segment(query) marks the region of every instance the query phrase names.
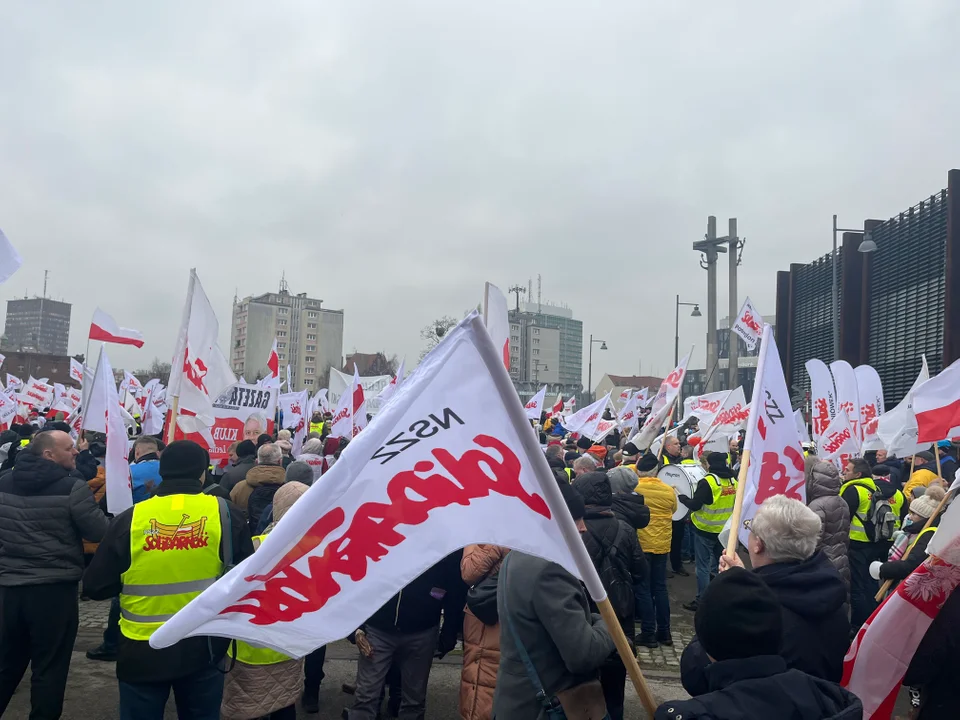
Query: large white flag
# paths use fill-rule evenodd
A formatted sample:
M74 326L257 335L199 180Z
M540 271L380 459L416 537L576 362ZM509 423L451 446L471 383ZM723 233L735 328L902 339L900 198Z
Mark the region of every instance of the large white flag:
M922 384L913 391L913 409L918 427L918 442L930 443L953 437L960 433L960 360L956 360L935 377Z
M704 453L715 452L728 453L730 438L746 427L749 416L749 405L746 401L743 386L739 386L730 392L721 409L717 414L712 424L704 431L702 424L700 428L702 439L697 448L698 457Z
M353 424L352 437L354 437L367 426L367 406L364 389L359 377L357 366L355 365L354 370L353 389L352 393L353 399Z
M720 410L732 391L725 390L698 396L690 396L683 401L684 413L680 420L681 424L693 417L697 417L699 427L703 429L710 427Z
M748 296L745 300L738 316L732 327L732 331L742 338L748 349L751 353L760 341L762 333L763 318L757 311Z
M848 362L841 360L833 361L829 366L836 390L837 406L837 412L846 409L854 434L860 436L860 403L856 376L852 367Z
M810 359L805 364L811 385L811 423L814 440L819 440L836 414L837 410L836 392L832 375L824 362L818 359Z
M845 409L841 409L821 437L818 444L818 455L822 460L831 461L842 471L844 467L850 459L859 455L861 450L859 438L854 435L850 420Z
M72 358L70 358L70 379L82 385L84 380L83 364Z
M554 561L584 580L592 597L606 596L527 419L501 359L476 313L469 315L424 360L368 428L344 450L338 462L285 515L255 553L188 604L154 633L149 642L153 648L167 647L188 636L209 635L241 639L298 656L351 633L405 585L454 550L471 543L488 543L513 548Z
M179 398L177 424L184 433L198 432L209 434L209 429L215 422L212 404L224 389L236 381L228 363L218 345L219 324L215 313L203 289L195 270L191 270L189 284L167 392L168 399Z
M657 394L653 400L650 414L641 429L631 440L640 450L650 447L652 442L657 436L668 417L682 386L688 362L693 350L693 348L682 358L679 364L662 382Z
M300 454L306 433L308 418L306 413L309 394L309 390L305 389L299 392L280 395L278 401L283 417L283 428L292 430L292 453L294 457Z
M16 417L18 408L18 404L16 399L10 398L6 393L0 393L0 431L4 430L8 430Z
M350 387L341 394L337 407L330 422L330 437L341 437L349 439L353 438L353 418L354 396L357 387L352 383Z
M539 421L544 402L547 387L545 384L539 392L528 401L525 405L525 410L529 419Z
M620 426L626 428L630 428L634 426L637 421L640 398L640 393L633 393L628 400L619 414L617 419Z
M929 371L925 355L923 355L921 369L915 382L902 401L893 409L883 414L878 420L876 432L890 454L900 457L909 457L927 448L927 444L918 443L918 427L913 408L913 397L917 388L929 379Z
M509 344L510 328L507 300L504 294L498 287L488 282L485 285L483 301L483 317L487 331L493 340L496 347L500 350L505 368L509 370L510 364Z
M113 371L103 345L102 345L91 395L89 413L97 413L88 418L84 426L87 430L98 430L102 427L107 434L105 463L105 490L108 512L117 515L133 505L128 459L128 437L121 409L119 394L115 383Z
M883 449L883 443L877 433L878 418L885 412L882 383L878 373L871 365L860 365L854 369L858 390L858 395L860 402L860 422L861 436L863 440L863 451Z
M747 426L744 448L750 450L750 460L743 496L741 520L751 520L764 500L775 495L784 495L805 502L804 458L781 363L771 326L765 324L761 345L750 415ZM749 532L742 525L738 529L741 542L746 544Z
M162 432L164 418L160 407L158 407L157 401L161 399L161 395L164 391L163 386L158 382L153 384L148 383L149 388L143 413L141 420L143 433L147 435L155 435Z
M396 390L403 381L405 372L405 358L401 360L398 370L392 380L384 386L378 395L379 403L379 407L382 407L393 395Z
M604 397L568 416L562 422L563 427L570 432L577 433L581 433L585 428L589 428L591 431L595 429L596 424L600 419L610 400L610 393L607 393Z

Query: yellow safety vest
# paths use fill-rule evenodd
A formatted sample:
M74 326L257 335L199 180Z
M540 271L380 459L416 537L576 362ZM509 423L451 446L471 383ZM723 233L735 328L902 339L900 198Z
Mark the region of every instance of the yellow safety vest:
M859 504L850 524L850 541L865 542L872 542L866 533L862 518L866 518L869 512L871 495L877 492L878 488L872 478L857 478L843 484L840 489L841 497L848 487L854 486L858 495Z
M895 515L895 530L901 530L901 521L903 505L905 501L905 498L903 494L900 490L896 490L894 494L890 499L890 503Z
M315 432L322 435L323 431L324 424L323 422L317 423L311 422L309 425L309 433Z
M922 536L925 534L932 534L936 532L937 528L936 526L932 527L929 527L921 531L910 545L909 548L906 552L911 554L914 547Z
M233 642L228 650L229 657L235 657L237 661L241 662L247 665L270 665L291 660L289 656L269 648L238 640L236 644L236 652L234 653ZM260 535L253 538L254 547L258 549L260 544L265 539L266 535Z
M719 534L732 513L735 503L737 483L735 479L722 479L712 474L707 474L704 479L709 483L712 494L712 503L691 514L691 520L695 527L705 532Z
M687 458L689 459L685 459L681 460L680 465L695 465L699 464L697 461L691 458Z
M204 494L176 494L150 498L134 505L130 534L130 566L121 576L123 585L119 598L121 612L120 629L123 635L131 640L146 641L165 622L216 581L223 571L220 550L223 527L230 533L226 513L226 503L222 505L215 496Z

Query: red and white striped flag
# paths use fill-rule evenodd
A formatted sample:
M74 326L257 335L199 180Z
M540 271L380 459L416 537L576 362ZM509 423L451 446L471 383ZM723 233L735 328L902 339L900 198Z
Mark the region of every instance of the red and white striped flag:
M129 345L141 348L144 343L142 335L139 331L118 326L111 316L103 312L100 308L96 308L88 335L90 340Z
M946 600L960 583L960 503L954 502L949 506L928 546L926 560L887 597L858 632L845 658L842 685L859 697L864 705L863 717L868 720L887 720L891 717L904 675L921 641Z
M913 393L913 409L918 429L918 443L936 442L960 434L960 359L918 387Z
M562 394L558 394L557 399L551 409L551 416L557 416L562 412L564 408L564 404Z

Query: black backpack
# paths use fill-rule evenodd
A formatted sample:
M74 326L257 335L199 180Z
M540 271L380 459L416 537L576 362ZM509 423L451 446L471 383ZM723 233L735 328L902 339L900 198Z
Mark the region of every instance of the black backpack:
M624 526L619 521L617 533L612 544L602 555L598 572L602 584L606 591L617 616L621 619L631 617L635 601L633 585L623 579L631 576L630 559L622 557L617 551L622 532L624 532Z

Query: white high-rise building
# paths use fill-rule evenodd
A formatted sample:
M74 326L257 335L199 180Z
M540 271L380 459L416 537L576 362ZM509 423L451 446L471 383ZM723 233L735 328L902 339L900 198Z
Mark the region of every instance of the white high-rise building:
M323 308L321 300L308 298L306 293L290 294L285 281L281 281L279 292L247 297L242 300L236 300L233 309L229 358L234 373L252 383L270 373L267 364L274 339L277 339L281 378L285 379L286 365L290 365L293 385L292 390L308 389L314 391L327 386L330 367L339 368L342 364L343 330L343 311Z

